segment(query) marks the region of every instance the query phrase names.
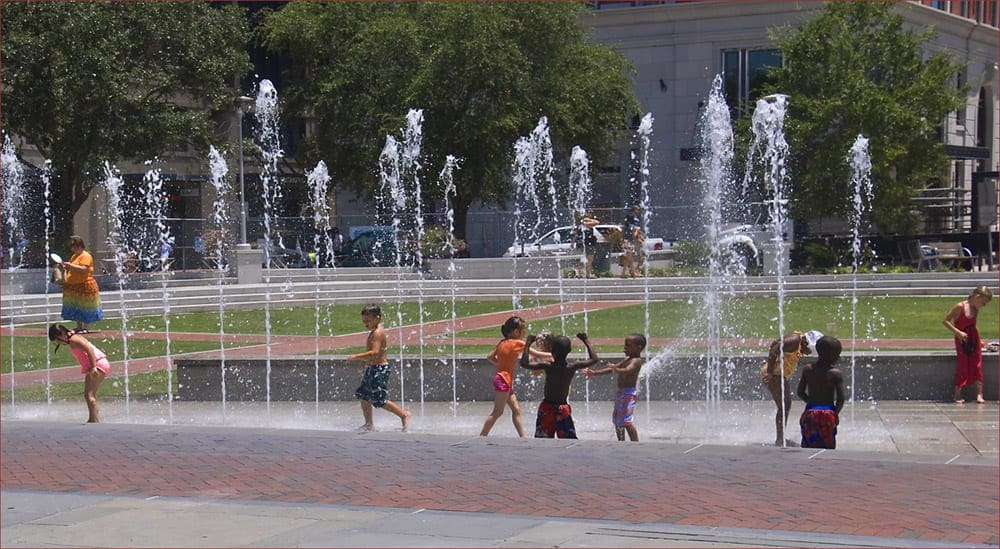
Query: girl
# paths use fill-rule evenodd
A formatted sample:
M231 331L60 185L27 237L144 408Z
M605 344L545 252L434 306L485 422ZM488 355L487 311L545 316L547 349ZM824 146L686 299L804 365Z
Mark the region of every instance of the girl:
M527 326L526 322L519 316L512 316L506 320L500 329L504 338L486 358L497 367L493 380L493 384L495 395L494 408L486 420L480 434L482 436L487 436L496 422L503 413L505 405L510 407L515 428L519 437L526 437L520 417L520 407L513 389L515 370L525 346L525 338ZM531 356L541 360L551 360L551 354L538 351L532 348L529 352Z
M91 343L82 335L68 329L60 324L49 326L49 339L57 344L56 350L62 345L67 345L81 366L81 370L85 377L85 384L84 395L89 413L88 423L99 423L99 415L96 394L102 382L110 371L110 364L104 352L99 349Z
M992 299L992 293L987 286L979 286L973 290L967 299L956 304L947 314L942 324L953 333L957 356L955 378L954 403L965 403L962 393L963 388L971 382L975 384L978 403L984 403L983 392L982 351L980 338L976 323L979 310Z

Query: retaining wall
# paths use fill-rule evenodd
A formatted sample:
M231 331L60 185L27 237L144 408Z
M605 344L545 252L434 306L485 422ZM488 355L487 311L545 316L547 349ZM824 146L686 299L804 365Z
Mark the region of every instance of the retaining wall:
M839 366L845 373L849 398L853 382L855 400L951 400L955 359L953 353L922 353L883 353L856 357L852 379L850 357L843 357ZM466 357L456 359L454 381L452 360L425 357L422 370L419 358L403 357L403 401L419 403L422 379L424 401L452 401L454 390L459 401L491 401L493 368L484 358ZM314 401L318 379L320 401L351 400L363 374L363 367L339 357L320 357L318 377L314 358L271 358L270 397L272 401ZM689 356L677 356L652 369L649 398L653 400L700 400L706 398L703 360ZM176 363L179 382L178 399L186 401L221 401L221 367L218 359L177 359ZM266 401L266 359L233 359L226 362L226 399L233 401ZM767 398L757 375L762 357L732 357L726 384L721 390L722 400L757 400ZM582 376L576 375L571 389L570 400L580 402L586 399L613 400L616 391L614 376L595 377L587 384ZM544 378L519 368L515 385L519 399L533 401L541 399ZM998 399L998 357L995 353L984 356L985 396L991 400ZM399 356L391 359L390 400L400 400ZM646 388L643 384L639 392L645 399ZM798 380L797 373L792 379L793 389ZM974 398L971 387L966 398ZM815 359L807 358L803 364Z

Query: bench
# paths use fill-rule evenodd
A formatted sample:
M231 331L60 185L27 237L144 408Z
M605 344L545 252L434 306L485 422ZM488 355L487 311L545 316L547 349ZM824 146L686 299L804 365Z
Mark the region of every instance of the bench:
M928 245L921 244L919 240L903 240L898 243L900 254L904 262L908 263L914 266L918 271L925 267L929 270L935 269L938 264L938 250Z
M963 247L960 242L933 242L925 244L935 249L937 253L936 258L939 261L949 261L956 265L960 265L964 263L968 263L968 269L973 270L981 263L980 256L972 254L970 250Z

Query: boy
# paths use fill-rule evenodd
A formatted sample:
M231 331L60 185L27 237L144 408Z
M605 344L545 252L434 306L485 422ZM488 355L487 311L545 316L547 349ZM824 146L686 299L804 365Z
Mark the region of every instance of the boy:
M576 439L575 425L572 416L572 410L567 400L571 381L576 371L597 363L598 358L590 343L586 333L580 333L576 335L582 341L587 349L589 358L570 365L566 360L571 348L570 340L566 336L558 335L549 338L553 362L529 363L531 346L537 336L529 335L526 340L520 363L522 367L533 370L544 370L546 375L544 386L544 399L539 405L536 423L535 438L551 438Z
M411 413L403 409L391 401L387 400L388 392L387 388L390 369L387 359L387 336L381 325L381 311L378 305L367 305L361 313L363 325L371 331L367 338L365 352L347 356L348 361L361 361L366 367L362 383L355 393L355 397L360 400L365 423L359 430L374 431L374 425L372 416L373 408L384 408L401 418L403 432L407 431Z
M839 360L842 349L841 341L833 337L824 335L815 345L818 357L817 363L804 367L797 388L797 395L807 404L800 418L801 435L801 448L820 448L835 449L837 426L839 422L839 414L844 402L844 377L842 371L832 366Z
M613 415L613 422L618 441L624 441L626 431L630 440L634 442L638 441L638 436L633 417L637 398L637 384L640 370L645 360L640 356L646 345L645 335L634 333L626 337L624 344L625 359L606 368L594 371L587 369L582 372L584 376L589 377L604 375L615 371L618 375L618 390Z

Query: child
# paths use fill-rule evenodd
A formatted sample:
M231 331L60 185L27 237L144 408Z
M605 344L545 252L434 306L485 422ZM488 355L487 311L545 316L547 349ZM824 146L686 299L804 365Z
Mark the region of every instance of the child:
M571 349L570 339L563 335L549 337L553 361L530 363L531 345L537 336L528 336L525 348L520 361L521 366L533 370L541 370L545 371L544 398L539 405L536 422L535 438L551 438L576 439L575 425L572 416L572 409L567 400L570 384L576 371L597 363L598 358L590 343L586 333L580 333L576 335L587 348L589 359L569 365L566 359Z
M507 405L511 410L513 423L519 437L524 438L525 434L520 418L520 407L513 389L514 376L518 358L525 349L526 345L524 338L527 327L526 323L520 316L510 316L501 327L501 331L504 338L486 358L490 362L496 366L496 372L493 379L493 385L495 396L493 410L485 421L480 436L487 436ZM541 360L552 355L532 349L528 344L531 355Z
M60 324L50 326L48 334L49 340L57 343L56 352L60 345L68 345L70 350L81 366L81 371L85 376L84 396L89 412L88 423L99 423L99 414L96 394L102 382L110 371L110 364L104 352L99 349L87 340L83 335L71 330Z
M839 360L842 349L841 341L833 337L824 335L815 345L818 358L815 364L806 366L803 370L797 388L797 396L807 404L800 418L801 437L801 448L820 448L835 449L837 428L845 394L843 372L832 366Z
M979 333L976 324L979 310L992 299L992 293L987 286L979 286L973 290L967 299L954 305L943 320L943 324L953 333L957 356L953 402L961 404L965 402L962 394L963 388L971 382L975 385L978 403L984 403L983 390L982 351Z
M767 359L760 371L761 380L771 396L776 406L775 419L776 437L775 446L784 446L784 428L787 424L792 402L790 380L796 369L798 363L802 356L810 354L816 342L824 335L820 332L813 330L805 333L797 332L784 337L781 341L775 340L771 342Z
M637 398L637 384L640 370L645 360L640 356L646 345L646 338L643 334L633 333L626 337L624 343L624 353L626 358L603 369L594 371L586 368L582 373L587 377L599 376L614 372L618 373L618 392L613 413L613 422L618 441L624 441L626 431L630 440L634 442L638 441L638 436L633 417Z
M402 431L407 432L411 413L403 409L391 401L387 400L388 392L387 388L390 369L387 359L387 336L381 325L381 311L378 305L367 305L361 312L363 325L371 331L367 338L365 352L347 356L348 361L358 360L367 365L361 386L355 391L355 397L360 400L365 423L359 430L374 431L374 425L372 416L373 408L383 408L399 417L402 423Z

